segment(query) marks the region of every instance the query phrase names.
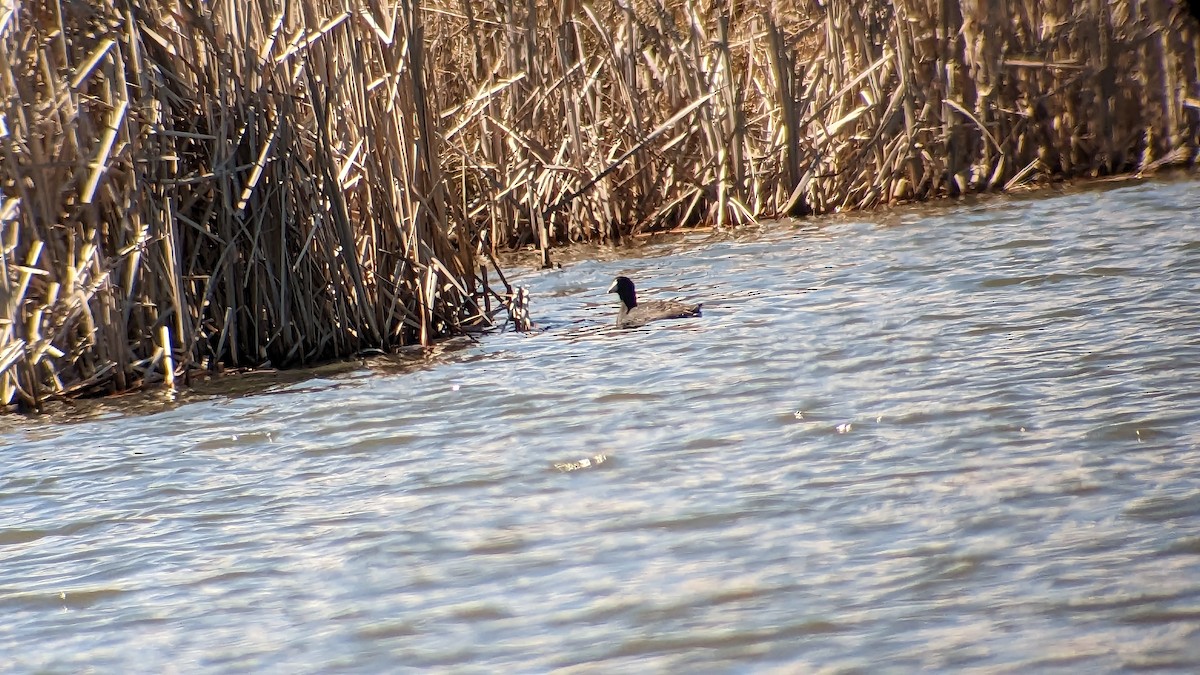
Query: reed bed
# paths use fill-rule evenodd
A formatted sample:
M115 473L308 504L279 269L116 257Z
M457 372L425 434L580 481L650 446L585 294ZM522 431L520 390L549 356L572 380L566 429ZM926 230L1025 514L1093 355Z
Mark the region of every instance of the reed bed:
M509 286L494 258L499 250L535 246L548 266L552 247L568 242L616 241L641 231L703 224L726 227L782 215L807 215L1016 186L1049 179L1147 170L1195 161L1200 125L1200 32L1179 3L1126 0L907 0L852 3L674 0L474 2L470 0L40 0L0 10L0 248L0 404L38 405L46 396L119 390L210 369L310 363L375 348L388 349L491 325L498 314L527 326L526 294Z
M3 257L0 284L0 403L36 406L48 395L114 391L207 369L303 364L397 345L420 344L492 322L492 293L498 309L514 305L514 289L491 290L473 247L474 233L445 177L440 119L419 3L262 0L204 3L182 0L154 2L27 2L0 17L0 93L3 97L2 180Z
M767 217L835 212L979 191L1011 189L1023 183L1142 170L1194 162L1200 124L1197 25L1180 4L1116 0L1001 0L902 0L895 2L743 2L642 0L530 2L520 3L450 3L440 8L434 40L446 60L444 81L456 104L447 138L468 175L465 210L492 233L491 241L511 246L613 239L639 231L699 224L732 226Z

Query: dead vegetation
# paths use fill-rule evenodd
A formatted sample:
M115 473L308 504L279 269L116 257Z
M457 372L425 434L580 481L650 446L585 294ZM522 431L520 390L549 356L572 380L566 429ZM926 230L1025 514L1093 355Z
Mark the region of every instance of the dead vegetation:
M36 406L45 396L119 390L207 368L310 363L374 348L388 349L490 325L497 310L525 319L520 292L508 287L491 257L497 249L535 245L545 252L563 242L616 240L636 231L702 223L722 227L780 215L805 215L1014 186L1035 180L1146 170L1194 161L1199 127L1198 32L1176 3L1111 0L901 0L895 3L528 0L519 4L462 0L137 0L122 1L42 0L0 11L0 248L0 402Z

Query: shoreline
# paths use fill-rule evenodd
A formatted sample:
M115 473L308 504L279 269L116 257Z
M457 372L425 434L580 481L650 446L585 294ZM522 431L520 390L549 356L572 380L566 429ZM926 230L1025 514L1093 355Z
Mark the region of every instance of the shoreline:
M173 392L160 382L146 383L124 391L99 394L58 395L45 401L46 410L39 412L19 412L10 408L0 419L23 417L26 423L51 424L88 421L110 414L150 414L166 408L211 398L263 393L282 384L294 384L326 375L341 375L364 368L392 371L425 368L478 343L478 339L468 336L451 336L426 347L414 346L403 347L393 352L361 355L293 368L249 367L214 373L198 369L192 373L194 380L188 385L180 375ZM1193 169L1176 169L1147 176L1133 173L1094 179L1076 179L1049 183L1010 193L984 193L894 205L807 218L764 221L765 226L787 222L818 227L867 215L879 220L878 216L915 210L936 211L965 204L986 204L1012 199L1043 199L1065 194L1112 189L1158 181L1200 181L1200 171ZM554 249L557 254L566 256L563 266L590 261L636 257L638 249L658 246L696 234L717 235L742 233L743 227L721 230L711 227L696 227L636 234L637 244L576 244ZM498 258L504 269L536 272L540 267L540 253L535 247L524 250L503 252ZM21 426L20 422L11 425L0 422L0 431L11 431ZM504 330L496 329L478 333L479 339ZM532 316L536 325L536 308L534 304ZM131 402L129 406L109 404Z

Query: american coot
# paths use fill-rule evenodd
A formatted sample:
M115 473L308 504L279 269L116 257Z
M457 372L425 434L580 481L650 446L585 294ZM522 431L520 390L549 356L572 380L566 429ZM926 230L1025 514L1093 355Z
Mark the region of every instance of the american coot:
M633 281L624 276L618 276L608 290L609 293L617 293L622 301L616 324L620 328L639 327L652 320L701 316L701 304L687 304L676 301L648 301L639 305Z

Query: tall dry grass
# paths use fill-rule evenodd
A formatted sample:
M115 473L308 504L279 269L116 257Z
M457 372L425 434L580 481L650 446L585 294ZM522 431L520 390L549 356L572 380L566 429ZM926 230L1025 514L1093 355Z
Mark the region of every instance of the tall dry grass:
M372 348L427 342L491 320L472 241L474 230L445 175L442 125L420 4L310 0L78 2L27 2L0 17L0 96L2 103L3 268L0 275L0 403L35 405L47 394L117 390L205 367L303 364Z
M894 2L816 2L627 0L601 3L560 0L517 3L444 3L432 33L452 107L448 144L457 154L454 167L467 173L466 211L492 231L492 241L515 245L617 238L632 231L699 223L734 225L765 217L819 213L1011 187L1033 181L1148 169L1194 161L1200 125L1199 34L1181 4L1127 0L901 0Z
M523 295L508 287L492 256L498 249L536 245L549 265L552 246L572 241L614 241L637 231L703 223L727 226L785 214L802 215L1014 186L1040 179L1151 169L1194 161L1200 125L1199 32L1178 3L1129 0L907 0L870 2L663 0L476 2L469 0L39 0L0 10L0 248L0 403L36 404L49 394L118 389L210 367L305 363L376 347L427 342L491 320L492 299L524 321ZM504 288L490 292L484 261Z

